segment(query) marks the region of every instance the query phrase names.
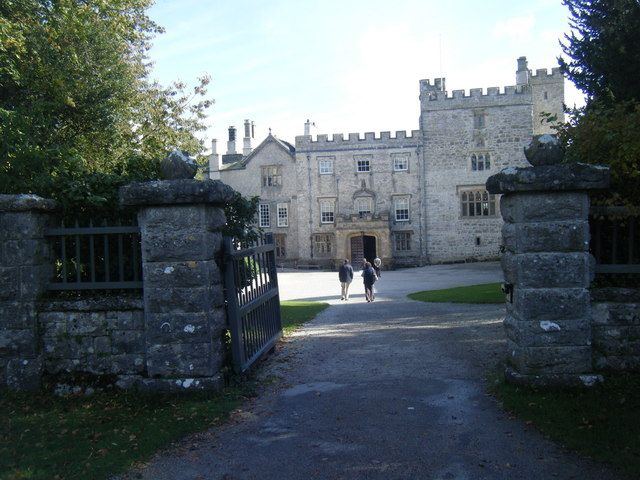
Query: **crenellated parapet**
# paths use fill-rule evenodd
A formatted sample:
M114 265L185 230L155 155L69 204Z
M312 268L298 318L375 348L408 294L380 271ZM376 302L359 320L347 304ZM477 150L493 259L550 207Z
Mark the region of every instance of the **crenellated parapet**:
M389 131L380 132L377 136L375 132L366 132L363 137L360 133L349 133L346 137L340 133L336 133L332 135L324 134L318 134L315 138L310 135L296 136L295 141L296 153L322 151L345 150L370 150L396 148L404 148L417 147L421 141L422 138L420 130L412 130L408 135L406 131L402 130L393 134Z
M505 86L502 90L498 87L489 87L485 90L482 88L473 88L468 91L462 90L454 90L450 93L437 87L445 84L436 80L433 85L430 80L420 80L420 95L421 107L423 111L440 110L463 108L473 108L516 104L518 105L531 103L531 88L527 85L509 86Z
M555 67L551 69L551 73L546 69L537 69L534 74L529 77L530 84L535 85L543 84L556 83L563 82L564 77L559 67Z

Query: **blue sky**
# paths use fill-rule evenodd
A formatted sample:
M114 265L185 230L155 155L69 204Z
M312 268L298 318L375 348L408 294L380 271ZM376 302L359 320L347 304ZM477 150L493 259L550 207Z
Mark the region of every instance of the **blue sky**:
M209 91L216 103L209 111L207 139L218 138L220 151L226 148L227 126L234 125L241 131L244 118L256 121L256 143L262 141L270 127L275 135L291 142L303 132L303 124L307 117L317 124L317 133L338 133L418 129L418 81L423 78L446 77L448 90L511 85L515 84L516 57L527 56L531 69L557 67L556 57L562 54L557 40L568 30L568 12L559 0L518 0L504 1L438 0L322 0L158 0L149 13L167 31L156 38L149 57L155 62L152 76L165 84L177 79L192 85L197 77L206 73L212 77ZM581 103L581 95L567 82L567 104Z

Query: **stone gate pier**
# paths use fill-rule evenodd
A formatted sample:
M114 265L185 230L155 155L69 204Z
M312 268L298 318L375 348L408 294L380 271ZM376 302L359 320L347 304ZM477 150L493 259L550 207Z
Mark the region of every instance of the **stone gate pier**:
M544 135L536 138L524 151L532 167L508 168L486 180L487 190L493 194L502 194L500 208L504 221L502 232L504 251L502 263L506 283L507 299L506 317L504 322L509 350L508 363L505 374L508 381L535 386L554 386L591 385L601 380L600 376L592 373L591 323L589 286L594 276L594 259L589 253L589 190L608 188L609 182L609 167L576 163L560 163L563 154L554 136Z

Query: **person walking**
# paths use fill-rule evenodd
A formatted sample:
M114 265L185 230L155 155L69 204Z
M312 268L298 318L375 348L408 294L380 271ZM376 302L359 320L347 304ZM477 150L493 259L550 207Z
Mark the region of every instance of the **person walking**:
M375 272L378 279L381 278L381 259L377 257L373 260L373 268Z
M373 286L377 278L374 270L370 262L365 262L364 268L361 275L363 279L365 290L365 295L367 302L372 302L374 299Z
M349 260L345 259L339 269L339 280L341 284L341 300L349 300L349 286L353 279L354 273L352 266L349 264Z

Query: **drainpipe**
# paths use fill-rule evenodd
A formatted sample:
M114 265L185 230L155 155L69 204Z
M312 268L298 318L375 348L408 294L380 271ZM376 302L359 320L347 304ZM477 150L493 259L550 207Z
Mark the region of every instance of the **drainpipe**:
M308 184L307 192L309 211L309 228L310 254L310 258L313 259L313 237L312 233L313 219L312 199L311 182L311 168L310 164L311 160L311 156L307 153L307 162Z
M416 150L416 154L421 163L421 176L420 185L421 193L420 197L421 209L421 213L419 222L420 232L420 255L424 258L424 262L427 263L427 254L426 250L428 243L426 237L427 233L425 230L427 222L427 210L426 187L426 163L424 153L421 157L422 146L418 146ZM422 258L420 262L422 265Z

